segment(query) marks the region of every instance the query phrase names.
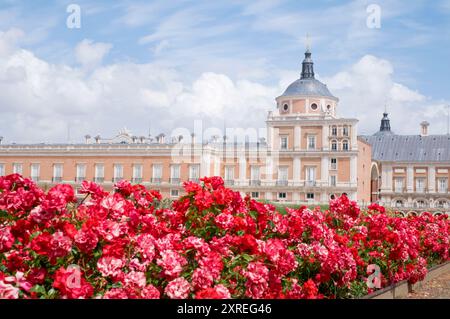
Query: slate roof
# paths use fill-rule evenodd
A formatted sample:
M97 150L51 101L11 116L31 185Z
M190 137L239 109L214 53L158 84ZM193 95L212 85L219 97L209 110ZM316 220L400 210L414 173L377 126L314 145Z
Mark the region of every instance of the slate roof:
M368 143L372 146L372 159L378 161L415 162L450 162L450 135L431 135L427 136L413 135L373 135L371 136L360 136L360 138Z

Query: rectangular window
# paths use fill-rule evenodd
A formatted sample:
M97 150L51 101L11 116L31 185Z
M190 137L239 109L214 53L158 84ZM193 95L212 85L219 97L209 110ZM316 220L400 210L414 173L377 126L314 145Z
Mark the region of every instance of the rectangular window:
M77 182L81 182L85 180L86 178L86 164L77 164L76 167L76 180Z
M258 166L251 166L251 180L252 184L256 185L260 183L260 167Z
M281 199L286 199L287 198L287 194L285 192L282 192L278 193L278 198Z
M225 166L225 182L229 185L234 183L234 166Z
M121 164L114 164L114 174L113 181L116 182L117 182L123 179L123 165Z
M180 165L178 164L174 164L172 165L171 166L171 183L174 184L178 184L181 182L180 173Z
M425 191L425 179L423 178L417 178L416 181L416 191L421 193Z
M97 183L103 183L104 181L104 164L95 164L95 172L94 181Z
M331 132L332 130L332 136L337 136L337 127L335 126L333 126Z
M200 172L200 165L198 164L191 164L189 168L189 179L192 181L197 181L199 180Z
M345 139L342 143L342 150L347 151L349 150L349 144L347 143L350 143L346 140Z
M330 178L330 185L334 187L336 186L336 177L335 175L331 175Z
M278 181L282 183L286 184L288 180L288 167L279 167L278 170Z
M13 163L13 172L14 174L18 174L22 175L23 173L23 164L19 163Z
M172 189L170 192L171 197L178 197L179 195L179 190L175 189Z
M288 148L288 137L283 136L283 137L280 138L280 148L283 150L287 150Z
M307 137L308 143L308 150L315 150L316 148L316 136L312 135L310 135Z
M347 126L344 126L343 129L343 136L348 136L349 134L349 130Z
M140 183L142 182L143 170L143 165L141 164L134 164L133 167L133 175L132 179L134 183Z
M395 192L400 193L404 192L403 191L404 186L404 182L403 178L395 178L394 181Z
M1 163L0 164L0 176L4 176L5 174L5 164Z
M306 196L307 200L314 200L314 193L307 193Z
M37 181L39 181L40 173L40 164L36 163L32 163L34 164L31 164L31 179L36 182Z
M438 181L438 192L441 193L446 193L448 190L448 179L446 178L439 178Z
M259 192L251 192L251 197L254 198L259 198Z
M331 161L331 165L330 166L331 170L337 170L337 159L335 158L331 158L330 161Z
M53 182L60 182L62 181L63 173L63 164L54 164L53 167Z
M315 171L316 173L316 168L314 167L306 167L306 181L308 186L315 186L316 176Z
M161 183L162 179L163 169L163 165L161 164L153 164L152 178L152 182L155 183Z

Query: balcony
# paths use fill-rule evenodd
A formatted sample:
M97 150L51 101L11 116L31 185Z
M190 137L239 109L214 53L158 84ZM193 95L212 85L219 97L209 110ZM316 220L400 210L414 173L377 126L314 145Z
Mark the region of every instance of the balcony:
M35 182L39 182L39 177L37 176L33 176L32 175L31 180Z
M119 182L123 180L123 177L114 177L112 180L113 183Z
M191 177L193 178L189 178L189 181L197 183L199 183L199 178Z
M62 177L52 177L52 182L54 183L58 183L62 182Z
M404 187L395 187L394 189L394 193L406 193L407 191L408 190Z
M160 177L153 177L155 178L151 178L151 183L154 184L161 184L162 182L162 178Z
M179 185L181 183L181 179L179 178L170 178L170 184L175 185Z
M250 180L250 186L261 186L261 180Z
M276 186L288 186L288 181L286 180L277 180L276 182Z
M75 182L80 183L84 181L85 179L86 181L86 177L85 176L83 177L77 177L75 178Z
M142 183L143 180L142 177L133 177L131 181L133 183L138 183L136 184Z
M104 177L94 177L94 182L97 183L104 183Z
M448 188L438 188L437 193L445 194L448 193Z
M234 180L226 180L224 181L225 185L229 186L233 186L235 184Z
M315 187L317 186L317 182L315 181L305 181L305 187Z

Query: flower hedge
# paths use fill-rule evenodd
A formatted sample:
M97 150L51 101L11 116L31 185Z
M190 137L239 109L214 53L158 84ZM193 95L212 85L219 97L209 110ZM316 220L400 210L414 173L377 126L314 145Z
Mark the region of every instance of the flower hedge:
M406 279L413 283L424 278L429 266L449 260L449 220L447 215L436 216L426 213L418 217L405 218L386 213L384 208L375 204L369 206L367 211L360 211L356 203L343 196L330 202L330 210L288 209L286 213L277 212L273 205L261 203L225 187L221 177L203 178L200 183L185 182L186 195L167 205L158 192L146 190L143 185L133 185L126 181L116 183L114 192L108 193L95 183L83 181L80 193L85 194L83 202L78 202L70 185L58 185L45 192L30 180L15 174L0 178L0 298L317 298L350 298L365 295L373 290L368 283L370 265L377 265L381 272L379 276L381 287Z

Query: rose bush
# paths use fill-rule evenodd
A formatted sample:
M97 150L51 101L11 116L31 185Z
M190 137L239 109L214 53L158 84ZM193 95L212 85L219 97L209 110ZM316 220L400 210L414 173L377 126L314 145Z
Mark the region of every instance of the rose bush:
M225 187L221 177L203 178L200 183L186 182L184 186L186 193L167 208L161 205L161 194L124 181L115 184L114 193L105 192L98 184L84 181L80 191L86 198L78 204L72 186L58 184L46 193L30 180L16 174L0 178L0 298L316 298L348 298L361 296L372 291L366 283L368 265L373 264L380 266L382 287L404 279L414 282L423 279L429 266L449 260L449 220L446 215L436 216L426 213L420 216L405 218L387 213L383 207L373 204L361 212L356 203L343 196L331 201L329 210L301 208L289 209L284 213L277 212L274 206L253 200Z

